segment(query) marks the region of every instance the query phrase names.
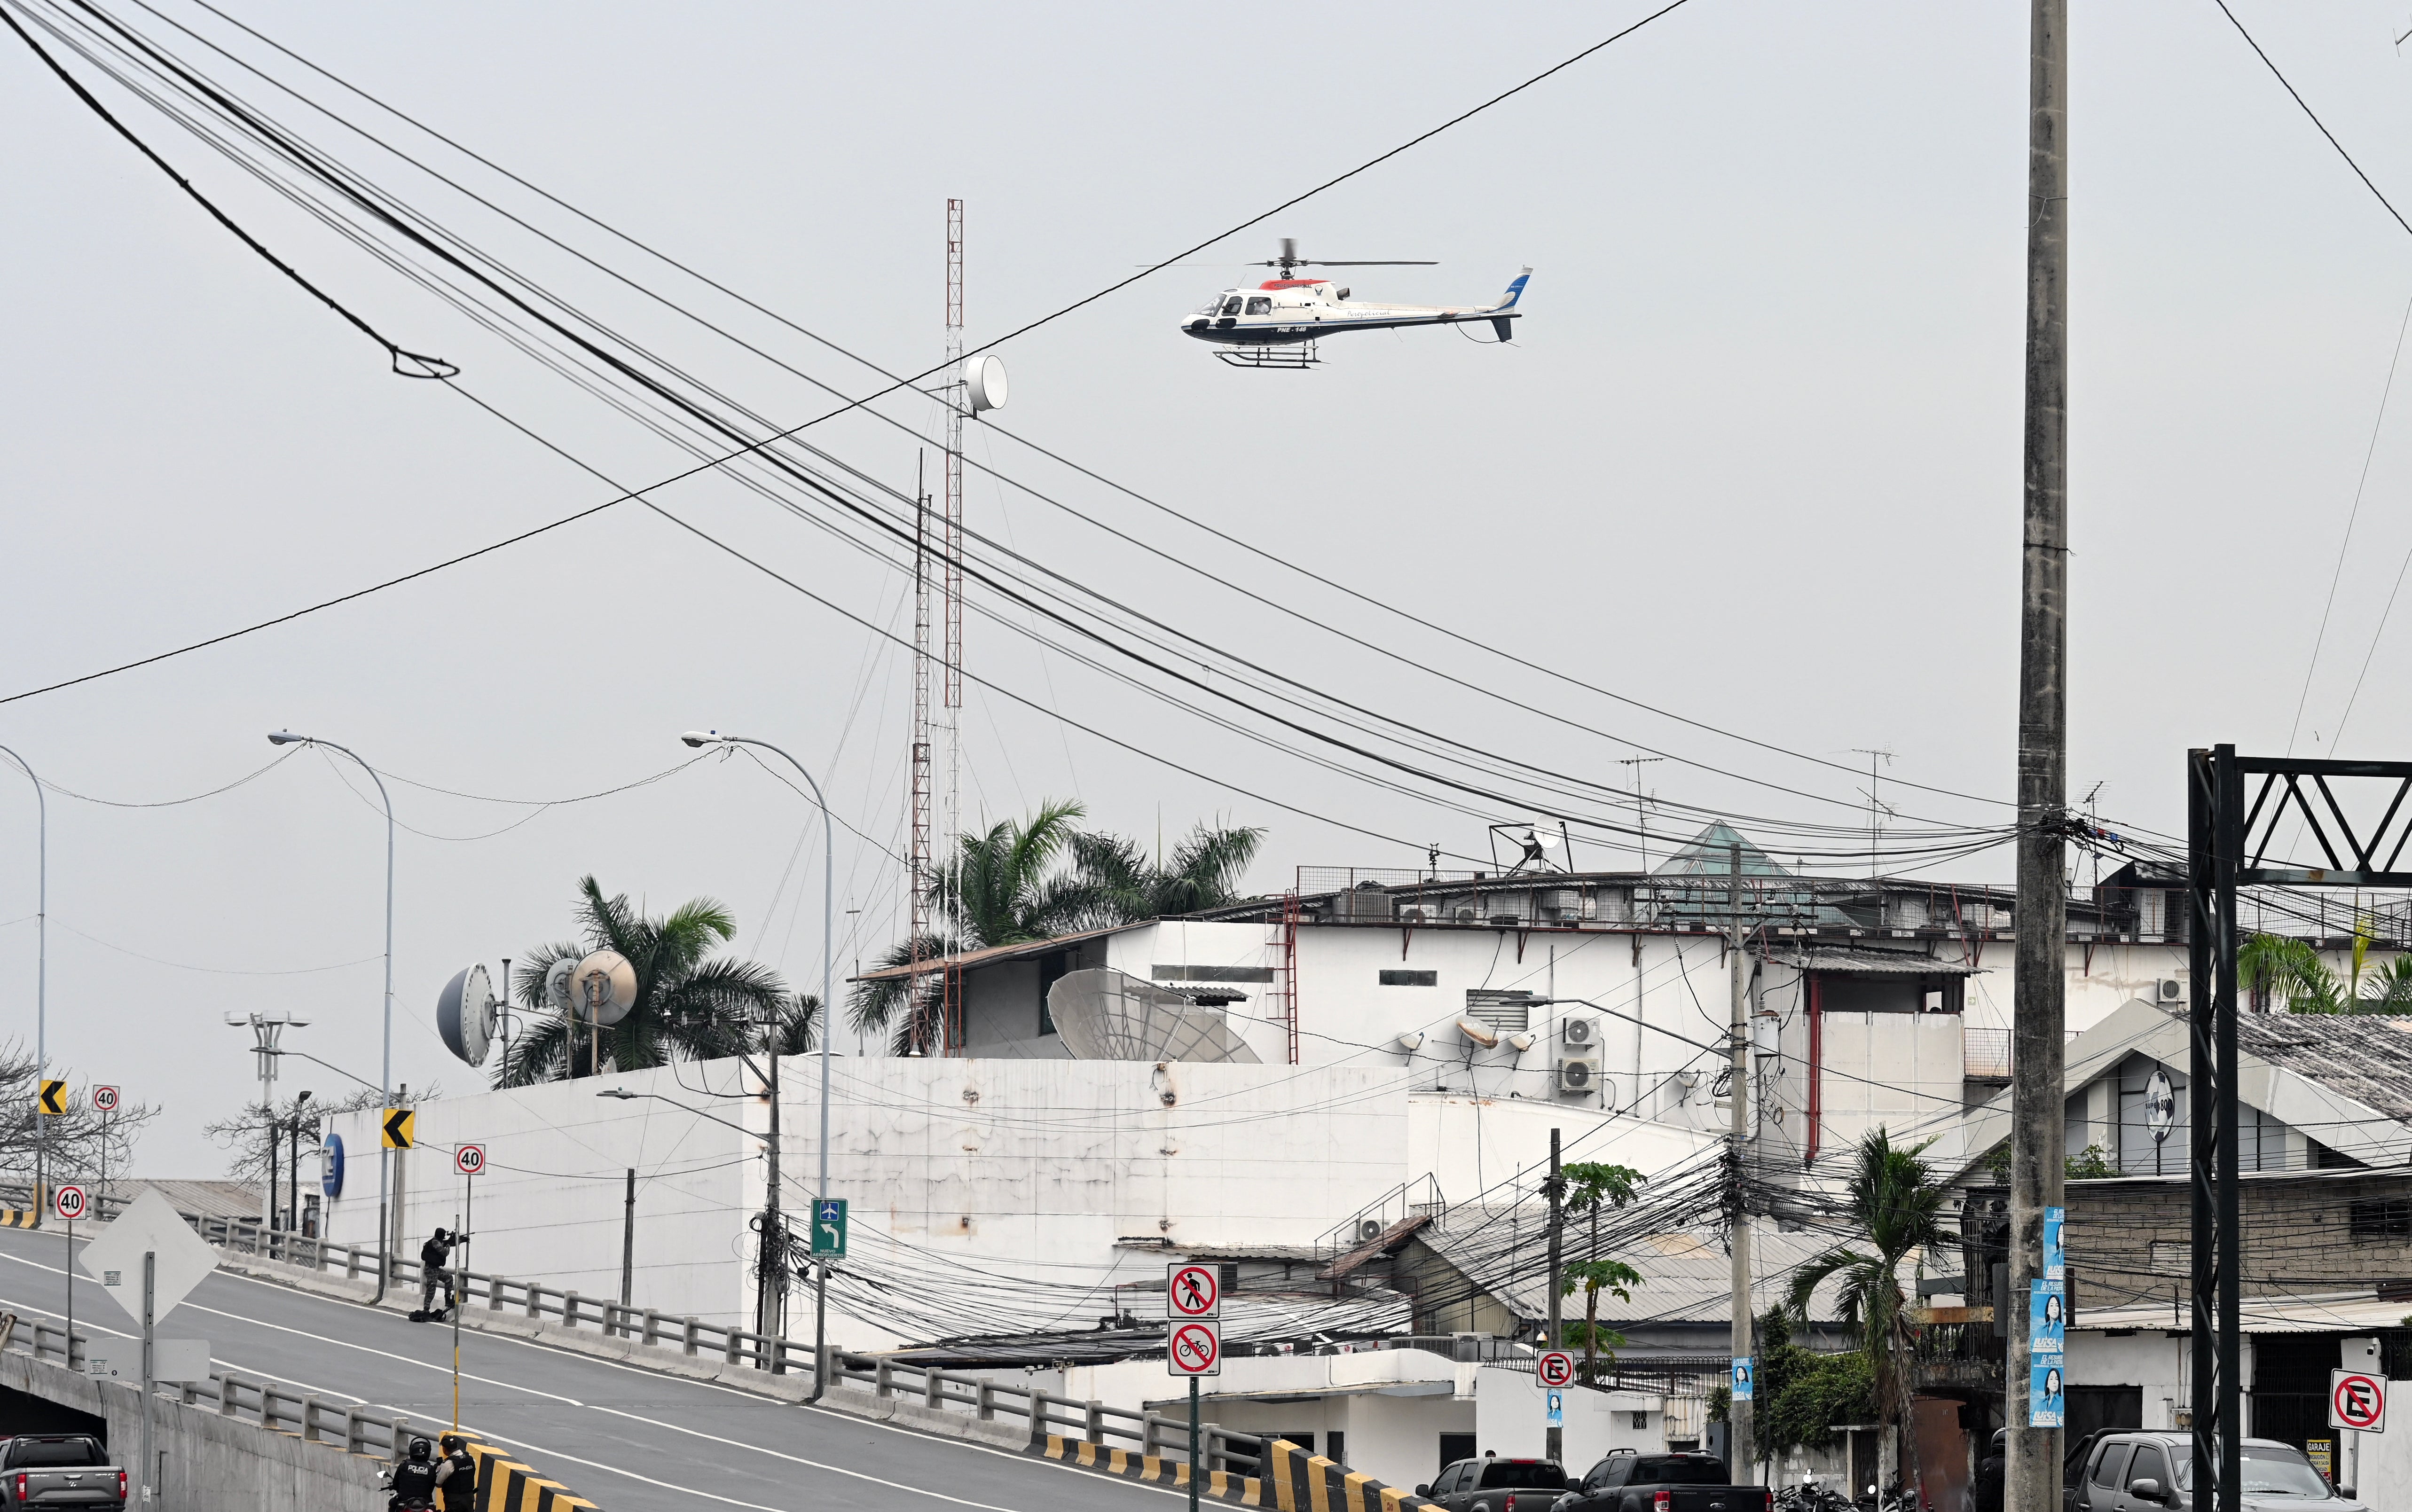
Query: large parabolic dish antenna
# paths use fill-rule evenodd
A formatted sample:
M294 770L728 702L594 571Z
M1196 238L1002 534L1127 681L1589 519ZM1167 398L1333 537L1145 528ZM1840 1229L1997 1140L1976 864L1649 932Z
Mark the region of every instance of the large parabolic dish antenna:
M1066 1048L1076 1059L1157 1063L1163 1062L1258 1064L1260 1059L1232 1027L1222 1006L1199 1005L1185 995L1118 971L1098 969L1071 972L1052 984L1046 999L1049 1012Z

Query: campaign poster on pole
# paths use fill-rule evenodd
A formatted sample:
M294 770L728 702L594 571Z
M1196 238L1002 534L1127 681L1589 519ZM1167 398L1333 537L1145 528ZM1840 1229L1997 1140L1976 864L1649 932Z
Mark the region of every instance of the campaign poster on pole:
M2047 1356L2058 1358L2066 1354L2066 1308L2063 1285L2060 1282L2038 1280L2031 1283L2030 1304L2030 1356L2039 1359Z
M2066 1262L2064 1243L2066 1210L2063 1207L2045 1207L2043 1221L2043 1261L2042 1279L2051 1282L2063 1282L2066 1278Z
M2037 1357L2031 1363L2029 1426L2033 1428L2065 1428L2066 1406L2062 1358L2055 1357Z

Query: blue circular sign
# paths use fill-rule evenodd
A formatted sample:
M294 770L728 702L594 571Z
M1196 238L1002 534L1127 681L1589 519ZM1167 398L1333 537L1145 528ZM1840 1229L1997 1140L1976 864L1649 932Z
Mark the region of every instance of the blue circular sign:
M339 1134L330 1133L326 1138L323 1148L324 1163L322 1189L326 1197L331 1200L340 1196L343 1189L345 1167L345 1148Z

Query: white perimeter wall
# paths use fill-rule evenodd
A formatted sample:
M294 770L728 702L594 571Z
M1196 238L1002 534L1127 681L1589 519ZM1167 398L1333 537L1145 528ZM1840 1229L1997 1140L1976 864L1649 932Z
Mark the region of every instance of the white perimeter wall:
M835 1058L831 1097L831 1194L850 1201L850 1268L905 1293L929 1322L910 1329L875 1314L838 1319L831 1334L850 1348L876 1347L903 1337L1088 1324L1112 1305L1074 1289L1116 1283L1152 1284L1160 1316L1163 1256L1115 1246L1126 1236L1228 1243L1303 1244L1394 1188L1408 1175L1409 1099L1394 1070L1022 1060ZM743 1255L764 1189L768 1103L740 1094L736 1063L717 1062L442 1100L419 1110L399 1249L411 1255L435 1225L452 1226L461 1202L449 1152L464 1139L487 1145L491 1174L478 1178L473 1267L598 1295L618 1296L625 1168L638 1167L636 1303L727 1323L750 1317ZM800 1212L816 1182L817 1062L783 1061L783 1201ZM366 1243L375 1238L376 1125L365 1115L336 1121L351 1157L344 1195L331 1205L330 1237ZM599 1099L614 1088L660 1094L756 1131L751 1138L665 1101Z

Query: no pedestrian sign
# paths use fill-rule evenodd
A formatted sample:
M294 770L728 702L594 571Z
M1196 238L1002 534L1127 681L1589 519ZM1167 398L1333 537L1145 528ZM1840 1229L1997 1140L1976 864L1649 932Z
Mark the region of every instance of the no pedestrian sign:
M2377 1373L2341 1369L2332 1371L2329 1417L2330 1426L2371 1432L2384 1431L2387 1381Z
M1210 1320L1176 1321L1169 1323L1168 1368L1170 1374L1194 1377L1219 1374L1220 1350L1218 1324Z
M1541 1387L1556 1388L1570 1386L1576 1375L1575 1359L1571 1353L1561 1350L1546 1350L1537 1356L1537 1376Z
M1196 1263L1174 1263L1168 1268L1168 1315L1175 1319L1215 1318L1219 1316L1219 1273L1213 1266Z

